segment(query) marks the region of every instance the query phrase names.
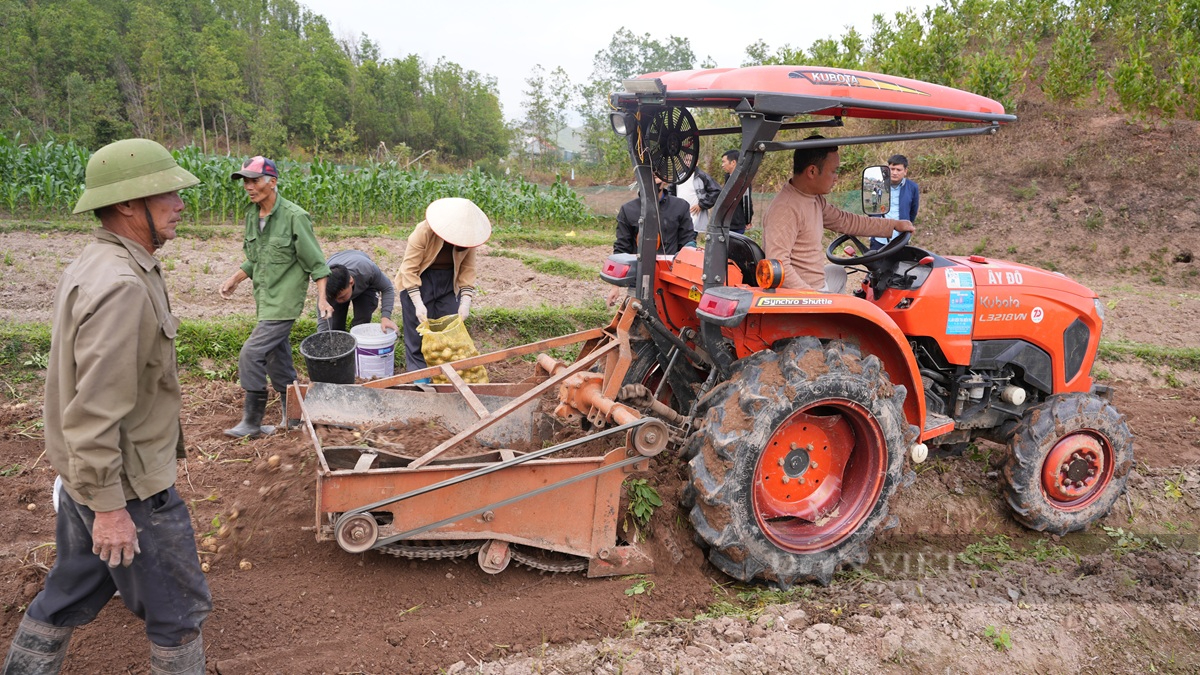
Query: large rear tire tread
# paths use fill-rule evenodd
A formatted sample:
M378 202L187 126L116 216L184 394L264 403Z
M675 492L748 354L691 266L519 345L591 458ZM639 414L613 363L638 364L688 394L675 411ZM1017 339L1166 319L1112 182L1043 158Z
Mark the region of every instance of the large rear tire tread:
M837 341L824 346L816 338L799 338L737 361L730 378L715 388L702 403L696 430L690 437L685 450L692 476L686 500L691 502L690 517L699 540L709 548L709 561L728 575L743 582L760 578L784 589L804 580L828 584L841 566L858 566L868 561L868 543L880 525L888 521L888 501L901 481L905 457L906 437L913 433L902 412L907 389L891 384L877 356L861 357L856 348ZM776 429L797 411L830 399L847 399L867 409L886 442L886 471L878 498L853 532L826 549L799 554L779 547L762 532L753 512L751 493L757 461Z
M1125 490L1129 472L1133 467L1133 440L1124 417L1111 405L1094 395L1075 393L1051 397L1044 403L1026 412L1009 442L1008 457L1004 467L1004 493L1016 520L1030 529L1060 535L1084 529L1109 513L1116 501ZM1062 437L1079 430L1090 430L1104 437L1112 451L1113 476L1102 488L1102 494L1083 509L1069 511L1056 507L1047 497L1042 485L1042 466L1050 451Z

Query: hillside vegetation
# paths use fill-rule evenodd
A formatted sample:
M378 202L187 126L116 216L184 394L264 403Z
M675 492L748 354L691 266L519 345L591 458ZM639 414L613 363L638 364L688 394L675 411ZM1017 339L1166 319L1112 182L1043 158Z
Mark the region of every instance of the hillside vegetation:
M0 130L25 142L43 143L49 135L93 149L129 134L154 138L173 146L194 144L205 154L327 155L407 162L431 149L450 163L492 162L508 153L511 132L502 117L494 79L441 58L430 64L417 57L382 58L379 45L366 35L338 40L331 33L328 20L293 0L43 0L38 2L0 1L0 41L7 47L0 65ZM997 99L1020 113L1022 96L1033 89L1055 103L1109 106L1137 116L1200 119L1200 0L945 0L927 10L876 16L869 36L851 29L804 47L749 44L743 64L804 63L865 69L959 87ZM541 64L532 66L521 129L551 139L564 123L562 109L575 109L584 116L587 148L581 160L597 178L624 179L628 170L622 144L607 127L607 95L626 78L645 72L724 65L698 61L688 37L637 35L622 27L594 58L594 69L587 83L569 83L559 68L546 80Z

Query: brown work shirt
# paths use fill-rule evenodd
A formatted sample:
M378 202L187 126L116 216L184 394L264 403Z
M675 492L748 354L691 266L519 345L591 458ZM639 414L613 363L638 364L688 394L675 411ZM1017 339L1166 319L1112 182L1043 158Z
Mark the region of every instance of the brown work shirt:
M456 295L473 296L475 292L476 266L476 248L456 248L449 245L433 231L426 221L421 221L409 236L400 268L394 280L395 286L409 292L420 288L420 275L434 264L445 246L450 246L453 250L451 254L454 272L454 287Z
M174 340L180 322L172 314L158 260L134 241L99 228L95 238L65 270L56 291L45 395L45 444L49 460L62 477L66 491L73 499L100 513L124 508L127 501L147 498L173 485L176 478L176 448L180 438L181 397Z
M764 252L767 258L779 260L784 272L783 288L820 290L825 284L824 269L826 262L822 237L825 229L851 235L889 236L898 221L852 214L828 204L824 196L806 194L797 189L790 181L785 184L771 203L764 218Z

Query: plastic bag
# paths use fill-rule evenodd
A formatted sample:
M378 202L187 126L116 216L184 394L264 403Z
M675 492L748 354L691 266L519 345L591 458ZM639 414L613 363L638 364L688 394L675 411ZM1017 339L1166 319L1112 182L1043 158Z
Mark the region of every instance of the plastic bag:
M422 338L421 350L428 366L438 366L444 363L461 360L477 355L478 352L458 313L434 319L428 319L417 326L418 333ZM489 381L485 367L481 365L465 369L456 369L461 378L468 383L482 384ZM444 376L439 375L432 378L433 383L443 384L449 382Z

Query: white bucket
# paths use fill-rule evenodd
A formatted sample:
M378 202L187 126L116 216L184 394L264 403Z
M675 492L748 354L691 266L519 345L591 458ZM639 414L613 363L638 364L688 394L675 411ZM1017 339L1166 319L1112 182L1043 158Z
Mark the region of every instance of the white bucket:
M396 331L384 332L380 324L371 323L354 326L350 331L356 340L356 376L365 379L391 377L394 373L395 346L397 337Z

